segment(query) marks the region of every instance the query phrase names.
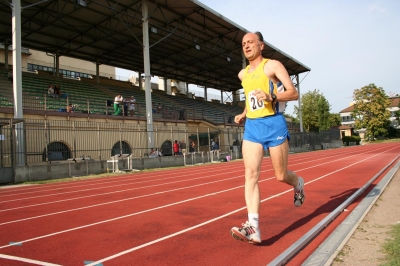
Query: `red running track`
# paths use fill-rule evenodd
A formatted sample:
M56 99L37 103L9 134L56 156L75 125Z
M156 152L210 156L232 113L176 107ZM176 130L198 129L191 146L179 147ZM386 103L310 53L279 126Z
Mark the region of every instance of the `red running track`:
M20 186L0 189L0 265L203 265L266 265L284 251L362 186L400 154L400 143L359 146L289 155L289 168L305 179L306 201L302 207L296 208L293 204L293 189L275 180L269 157L263 160L260 186L262 199L260 223L263 244L256 246L235 240L230 236L229 231L232 226L240 226L247 218L243 192L243 162L239 160L177 169L135 173L116 176L42 185ZM298 265L306 259L323 240L323 236L334 229L327 229L288 264ZM349 212L344 212L337 220L344 219ZM355 208L356 203L348 209Z

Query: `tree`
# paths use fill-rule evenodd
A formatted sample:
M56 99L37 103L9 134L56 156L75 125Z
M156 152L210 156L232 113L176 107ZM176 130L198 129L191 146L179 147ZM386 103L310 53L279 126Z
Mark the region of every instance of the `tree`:
M318 118L319 130L328 130L330 127L329 114L330 116L329 110L330 112L330 107L328 102L324 96L322 95L319 97L317 109L318 114Z
M372 138L379 136L379 135L386 136L388 132L387 129L387 125L390 117L390 113L388 109L387 109L390 105L390 101L383 88L379 87L378 88L375 84L371 84L360 89L356 89L353 94L354 106L354 110L352 111L352 115L355 119L355 126L357 129L366 128L366 138Z
M301 100L302 120L305 131L310 132L319 132L320 126L319 127L318 105L319 99L322 97L326 100L322 94L318 91L320 90L316 90L312 91L306 93L301 96ZM294 112L299 118L299 109L296 105L294 108ZM329 102L328 105L329 107Z
M330 125L331 127L336 126L340 126L341 124L341 118L339 113L330 113L329 117Z

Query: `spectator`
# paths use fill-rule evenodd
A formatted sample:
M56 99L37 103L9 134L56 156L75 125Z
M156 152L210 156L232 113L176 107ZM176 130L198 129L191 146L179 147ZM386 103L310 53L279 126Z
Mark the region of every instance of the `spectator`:
M196 145L194 141L190 140L189 147L189 152L195 152L195 147Z
M157 109L157 113L161 113L162 111L162 105L163 104L159 103Z
M128 106L129 110L130 116L133 116L135 112L135 109L136 101L134 97L135 96L131 96L131 98L129 100L129 108Z
M128 115L128 111L130 100L130 98L124 98L123 103L123 115L126 116Z
M179 145L177 140L176 139L173 145L174 156L178 156L179 154Z
M194 152L194 150L193 145L194 145L192 141L193 140L190 140L189 145L189 152Z
M211 139L211 150L213 151L215 148L215 143L213 139Z
M114 115L121 115L122 113L120 105L123 104L123 96L122 98L121 94L119 94L115 97L114 102Z
M186 144L184 140L182 140L181 144L181 148L182 154L185 154L186 152Z
M214 144L214 150L218 150L219 148L219 139L217 138Z
M181 109L180 111L179 109L179 116L178 120L185 120L185 109Z
M152 112L155 113L157 112L157 108L155 106L154 101L152 104Z
M54 93L55 97L59 97L61 94L60 85L58 84L57 83L54 87Z
M74 111L74 109L71 103L66 107L66 112L71 113L75 112Z
M157 147L155 151L152 147L151 152L149 156L149 158L154 158L163 156L162 155L161 150L159 151Z
M151 148L149 154L149 156L155 153L155 152L154 148Z
M48 90L47 92L49 97L54 97L54 87L51 83L50 85L49 83Z

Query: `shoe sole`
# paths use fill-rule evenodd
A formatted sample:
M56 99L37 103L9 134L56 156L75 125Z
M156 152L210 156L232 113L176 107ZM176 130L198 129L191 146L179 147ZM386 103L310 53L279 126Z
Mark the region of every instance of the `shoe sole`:
M230 234L231 232L231 235L234 239L256 245L261 244L261 240L259 243L259 241L255 241L252 239L250 240L239 232L237 230L231 229Z
M305 199L305 195L304 194L302 200L296 200L294 203L295 206L298 207L302 206L303 202L304 204ZM300 204L298 204L299 201Z

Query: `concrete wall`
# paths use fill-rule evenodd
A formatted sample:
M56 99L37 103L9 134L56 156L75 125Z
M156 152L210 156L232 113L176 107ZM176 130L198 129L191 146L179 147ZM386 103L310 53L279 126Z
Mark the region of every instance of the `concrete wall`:
M31 181L38 181L64 178L96 174L100 174L108 172L112 173L112 163L107 163L107 160L96 161L94 160L84 160L82 161L74 162L72 161L37 165L25 166L17 166L15 169L15 183L19 183ZM128 161L125 159L118 161L118 169L121 171L129 171L133 169L142 170L146 169L159 168L178 166L184 166L184 160L183 156L167 156L169 157L146 158L131 158L129 170L128 167ZM113 166L117 169L116 165Z
M83 160L76 162L72 161L28 166L19 166L15 168L15 183L19 183L31 181L38 181L64 178L91 175L93 174L112 173L113 164L104 160L99 161L91 160ZM185 156L167 156L152 158L132 158L128 164L128 159L122 159L118 161L118 167L114 164L114 170L126 172L134 170L139 170L161 168L187 166L212 162L217 162L229 156L234 160L241 158L240 152L216 153L203 153L186 154Z

